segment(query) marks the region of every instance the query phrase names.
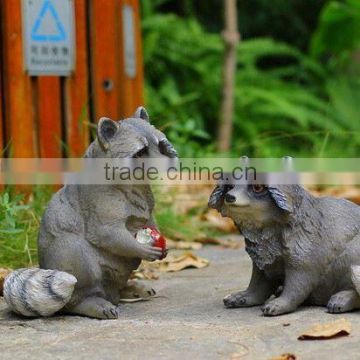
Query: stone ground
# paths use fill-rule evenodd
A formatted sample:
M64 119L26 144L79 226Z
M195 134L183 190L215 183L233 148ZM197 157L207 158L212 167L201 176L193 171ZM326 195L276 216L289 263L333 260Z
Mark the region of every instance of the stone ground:
M341 315L351 321L353 329L350 336L324 341L297 341L298 335L314 323L331 321L339 318L339 315L331 315L326 313L324 308L302 308L293 314L272 318L262 317L259 307L227 310L222 305L222 297L235 290L246 287L250 274L250 262L244 250L227 250L214 247L206 247L196 253L210 260L210 266L200 270L191 269L176 273L162 275L160 280L150 282L162 296L151 301L123 305L120 319L103 321L73 316L60 316L47 319L28 320L16 317L7 312L4 301L0 299L0 359L100 359L267 359L288 352L295 354L298 359L360 359L360 312Z

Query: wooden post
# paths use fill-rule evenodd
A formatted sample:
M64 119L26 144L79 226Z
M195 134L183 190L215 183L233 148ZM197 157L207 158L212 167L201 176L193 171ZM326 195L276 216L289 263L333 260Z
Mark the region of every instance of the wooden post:
M37 111L38 119L38 131L39 141L40 157L45 158L60 158L62 155L62 140L61 121L62 117L61 112L61 104L60 81L59 77L49 76L42 76L37 78L37 98L33 100L38 101L38 107Z
M93 113L96 121L102 116L107 116L116 120L132 115L135 110L138 106L143 104L143 72L139 7L139 0L91 0L91 43L92 85ZM124 35L123 12L124 6L129 6L132 8L134 17L134 29L136 60L136 72L133 78L129 77L125 72L124 49Z
M34 109L32 96L33 90L33 84L29 76L25 73L23 63L23 50L21 0L3 0L1 3L2 8L3 44L3 65L5 81L4 89L6 114L5 113L6 125L7 141L11 141L10 155L13 157L21 157L26 158L33 157L38 155L37 151L36 126L34 119Z
M0 147L1 149L0 158L5 157L4 150L4 142L3 123L3 114L4 116L3 107L3 102L2 102L4 94L3 95L2 82L2 75L0 70ZM0 50L1 52L1 48Z
M118 33L120 10L119 4L117 0L92 0L91 3L91 39L90 43L91 49L92 92L93 112L96 122L103 116L111 118L115 120L119 120L118 103L120 97L119 90L119 40Z
M3 60L1 56L0 59L0 145L1 151L0 158L1 158L5 157L4 136L4 117L3 119L4 114L3 103L4 99L3 84L4 86L3 79ZM3 54L4 49L2 40L2 36L3 30L1 26L0 27L0 54ZM0 176L1 183L0 186L0 190L1 192L5 189L3 184L4 178L2 174ZM2 9L0 6L0 21L3 21L2 13Z
M234 83L236 71L236 51L240 36L238 31L237 14L237 7L236 0L224 0L225 6L225 29L223 33L223 36L225 44L225 52L223 70L223 85L222 100L219 117L220 120L217 145L219 151L230 151L233 128L234 98Z
M89 143L89 106L90 100L88 92L89 75L88 72L88 58L87 33L87 13L86 9L89 5L87 0L76 0L74 4L75 8L75 16L76 20L75 24L76 42L76 57L75 72L69 77L65 78L65 87L64 91L65 107L65 116L66 120L65 127L66 134L65 134L67 150L65 155L71 157L78 157L83 155Z
M120 108L119 110L121 119L132 115L138 106L144 105L143 92L144 77L143 68L142 46L141 35L140 12L139 0L120 0L121 7L120 17L119 36L121 45L120 50L119 64L120 72L120 91L122 95L119 102ZM129 6L133 9L134 21L134 33L136 64L135 76L131 78L125 73L125 62L124 45L125 41L124 26L122 16L123 6Z
M1 55L0 60L0 145L1 151L0 158L5 157L4 150L4 145L3 118L4 114L3 103L4 99L3 84L4 86L3 79L3 60ZM0 54L1 54L5 53L4 52L3 42L2 39L3 30L0 24ZM2 8L0 6L0 21L3 22L2 12ZM2 190L2 187L0 187L0 190Z
M94 118L94 123L102 116L108 116L116 120L131 115L138 106L143 104L143 72L139 10L139 0L79 0L73 1L75 9L76 61L74 72L68 77L52 76L31 76L25 71L24 60L24 46L22 12L22 0L0 0L1 52L0 69L0 96L5 97L0 102L0 145L3 149L11 141L8 155L15 157L44 157L81 156L89 143L89 112ZM134 34L134 59L136 70L133 74L125 71L124 52L124 38L123 9L132 9L134 27L129 26L130 20L126 17L127 40ZM4 134L1 120L5 126ZM127 55L133 53L131 48ZM65 144L65 151L61 148Z

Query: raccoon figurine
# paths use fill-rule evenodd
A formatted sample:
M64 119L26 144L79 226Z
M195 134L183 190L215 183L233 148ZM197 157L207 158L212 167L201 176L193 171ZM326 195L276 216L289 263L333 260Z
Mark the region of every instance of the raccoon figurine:
M4 284L4 298L12 310L25 316L49 316L58 311L102 319L118 318L118 306L122 292L126 290L130 275L139 265L142 259L152 261L163 257L163 249L146 244L140 244L135 238L137 232L145 226L155 225L152 216L154 201L150 185L110 185L66 185L53 196L42 218L38 240L39 261L40 269L20 269L10 274ZM163 157L172 158L177 157L176 152L164 134L151 125L146 110L140 106L133 117L117 122L107 118L100 119L97 129L97 139L91 143L85 154L87 158L137 158L142 157L159 158ZM153 290L148 289L148 293L153 295Z
M232 218L245 239L246 250L252 260L252 274L249 286L246 290L233 293L224 298L224 303L227 308L247 307L261 305L264 316L275 316L295 311L300 304L326 305L329 313L342 313L360 308L360 207L350 201L328 197L316 198L299 185L289 185L267 186L256 184L243 184L241 185L218 185L210 196L209 206L218 210L224 216ZM280 295L273 296L281 288Z

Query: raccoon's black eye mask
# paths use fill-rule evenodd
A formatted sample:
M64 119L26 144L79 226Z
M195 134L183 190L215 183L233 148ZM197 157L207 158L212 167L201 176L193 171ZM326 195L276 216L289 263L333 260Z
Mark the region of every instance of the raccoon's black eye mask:
M171 144L167 139L164 139L159 142L159 149L160 153L170 158L175 158L177 157L177 153L173 146ZM135 153L132 157L135 158L140 158L148 154L149 148L148 150L148 146L144 146L142 149Z
M282 191L280 187L272 186L268 186L253 184L252 187L252 191L256 194L260 194L268 192L271 197L274 201L278 208L290 213L294 211L293 210L292 199L287 196L284 191ZM215 209L220 210L224 204L224 198L228 191L229 191L234 187L231 185L217 185L210 196L208 206Z
M134 158L142 158L140 157L144 156L148 154L148 147L146 146L144 147L132 156Z

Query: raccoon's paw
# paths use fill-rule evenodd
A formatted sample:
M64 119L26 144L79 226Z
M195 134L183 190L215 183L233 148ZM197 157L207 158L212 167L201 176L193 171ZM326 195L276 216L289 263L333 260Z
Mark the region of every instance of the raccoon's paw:
M148 245L143 245L142 247L141 254L140 258L144 260L151 261L160 260L163 256L164 255L163 250L162 248L150 246Z
M294 311L296 307L292 306L290 302L286 299L280 297L272 300L264 304L263 308L262 306L262 311L264 316L275 316L288 313Z
M104 316L103 319L117 319L119 316L119 310L117 306L106 306L105 308L104 306L102 313L103 311Z
M65 312L73 314L86 316L91 318L104 319L117 319L119 315L119 308L108 301L102 298L98 297L88 297L78 304L72 307L65 309Z
M98 300L97 303L95 303L89 306L87 310L81 315L83 315L99 319L117 319L119 316L119 308L109 302L104 303L106 302L100 303Z
M262 301L258 299L256 295L248 291L242 291L227 295L223 300L224 304L226 308L230 308L247 307L252 306L259 305L263 302Z
M122 299L136 299L141 298L143 299L151 297L155 295L156 295L156 291L151 287L137 281L131 280L129 280L126 286L121 290L120 294Z
M354 310L355 309L359 308L360 304L360 298L356 291L354 290L345 290L347 291L342 291L332 295L327 305L327 309L329 313L342 313Z

